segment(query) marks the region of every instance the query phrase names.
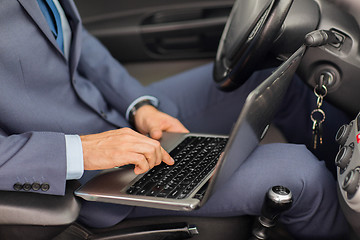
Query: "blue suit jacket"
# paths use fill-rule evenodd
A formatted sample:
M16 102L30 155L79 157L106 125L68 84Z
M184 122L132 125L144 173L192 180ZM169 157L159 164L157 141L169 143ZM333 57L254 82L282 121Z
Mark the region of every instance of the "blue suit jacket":
M80 17L72 0L60 0L69 21L73 34L68 62L58 47L36 0L2 0L0 10L0 163L0 190L14 190L14 183L30 183L49 184L50 188L47 192L39 190L35 192L63 195L66 181L66 154L64 134L90 134L129 125L124 117L126 110L133 100L143 95L156 95L160 100L162 110L176 116L176 106L169 100L155 92L150 92L129 75L126 71L97 40L82 28Z

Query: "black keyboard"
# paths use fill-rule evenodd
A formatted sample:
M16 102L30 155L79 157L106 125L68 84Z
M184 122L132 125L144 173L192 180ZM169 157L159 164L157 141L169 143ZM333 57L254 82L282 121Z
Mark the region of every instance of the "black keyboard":
M216 137L199 137L189 136L182 141L174 150L170 152L170 155L175 161L174 165L170 166L163 163L151 169L128 189L126 193L134 195L152 196L177 199L182 199L190 195L195 188L200 184L201 180L210 174L214 168L218 160L220 155L223 151L227 142L228 138Z

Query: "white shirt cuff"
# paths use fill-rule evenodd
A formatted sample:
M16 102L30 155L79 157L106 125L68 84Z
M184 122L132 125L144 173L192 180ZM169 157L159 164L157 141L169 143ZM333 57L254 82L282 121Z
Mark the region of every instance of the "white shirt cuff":
M65 135L66 149L67 168L66 175L66 179L68 180L75 179L79 179L82 177L84 170L83 156L82 145L80 137L77 135Z
M159 103L159 100L155 97L148 95L144 95L146 96L142 96L136 99L130 104L128 108L127 107L126 115L125 115L127 120L129 121L129 115L132 108L139 102L144 100L148 100L151 101L152 104L156 107L158 107Z

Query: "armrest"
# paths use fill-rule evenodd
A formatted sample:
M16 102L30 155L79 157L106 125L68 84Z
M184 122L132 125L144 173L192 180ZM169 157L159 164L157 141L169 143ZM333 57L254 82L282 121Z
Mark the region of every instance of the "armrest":
M63 196L48 195L35 193L0 191L0 225L35 225L48 226L65 225L74 222L77 218L81 207L80 202L73 194L74 190L81 185L76 181L68 181L65 195Z

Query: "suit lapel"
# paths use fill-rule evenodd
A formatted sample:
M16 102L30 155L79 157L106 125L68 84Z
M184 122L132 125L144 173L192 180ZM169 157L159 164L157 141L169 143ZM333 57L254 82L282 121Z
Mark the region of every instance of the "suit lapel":
M61 0L58 2L60 2L68 19L70 25L72 30L72 39L71 43L69 61L72 77L75 71L80 57L81 49L81 42L82 28L81 19L76 7L73 1L71 0Z
M80 56L81 48L81 35L82 29L80 16L73 1L71 0L60 0L60 2L68 19L70 26L72 30L72 39L70 48L69 65L71 72L72 77L77 66ZM51 43L61 54L65 58L56 41L52 34L47 22L40 9L36 0L17 0L22 6L25 10L38 26L43 33Z
M62 52L59 47L49 27L47 22L40 9L36 0L31 0L33 1L27 0L18 0L18 1L33 20L38 26L43 33L55 48L62 54Z

